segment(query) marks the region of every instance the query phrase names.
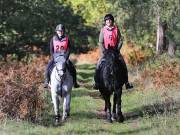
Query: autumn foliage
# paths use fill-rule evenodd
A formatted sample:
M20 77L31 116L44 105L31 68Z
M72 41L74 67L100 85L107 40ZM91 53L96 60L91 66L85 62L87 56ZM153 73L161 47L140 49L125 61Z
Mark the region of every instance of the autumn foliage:
M153 78L152 81L153 85L157 88L167 87L170 86L174 86L180 89L180 63L178 62L169 62L171 63L162 65L155 69L151 68L153 69L147 69L143 71L142 76L142 81L149 77Z
M123 45L122 50L121 48L121 53L123 56L127 64L132 65L136 65L143 62L146 58L145 56L139 48L135 47L131 44L127 44L129 45ZM100 56L100 52L99 48L96 48L92 50L87 53L78 55L79 56L75 55L71 55L73 56L71 58L79 64L86 63L91 63L96 64Z
M43 108L42 91L41 89L40 91L40 85L42 82L43 76L44 64L46 57L44 58L40 57L42 58L35 59L32 63L26 64L14 62L9 63L1 62L0 61L1 66L0 71L0 79L1 77L0 85L0 109L1 107L0 113L0 117L10 116L14 118L26 119L31 120L36 120L38 116Z

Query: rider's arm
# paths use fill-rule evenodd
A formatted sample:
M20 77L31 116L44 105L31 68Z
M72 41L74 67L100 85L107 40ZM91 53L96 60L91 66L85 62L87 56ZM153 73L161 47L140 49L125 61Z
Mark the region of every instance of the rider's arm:
M122 37L120 32L118 28L118 39L117 48L119 51L122 47L123 43L123 37Z
M69 59L70 52L71 44L70 40L68 38L68 47L66 52L65 53L65 58L68 59Z
M50 41L50 52L51 56L53 56L54 50L53 41L53 37Z
M103 53L105 49L104 46L104 38L103 29L101 29L99 36L99 46L101 51L101 55Z

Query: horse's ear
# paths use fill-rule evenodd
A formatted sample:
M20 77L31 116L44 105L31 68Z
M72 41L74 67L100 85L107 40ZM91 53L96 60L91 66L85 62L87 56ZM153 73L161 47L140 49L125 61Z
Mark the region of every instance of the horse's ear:
M108 51L111 47L110 44L108 44Z
M103 53L104 53L108 51L108 48L104 47Z
M108 50L114 50L116 49L108 44Z

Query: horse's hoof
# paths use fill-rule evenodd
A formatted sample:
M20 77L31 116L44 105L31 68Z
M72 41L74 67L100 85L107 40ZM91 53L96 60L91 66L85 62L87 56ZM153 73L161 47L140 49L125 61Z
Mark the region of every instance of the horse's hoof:
M116 121L118 119L116 117L112 117L112 121Z
M55 120L54 126L60 126L61 124L60 120Z
M65 122L70 115L71 114L67 113L62 117L62 121Z
M62 122L65 122L67 118L68 117L62 117Z
M117 121L120 123L124 122L124 116L123 115L119 117L118 116Z
M59 126L61 124L60 119L60 115L56 115L55 117L55 121L54 125L57 126Z
M112 121L116 121L117 117L116 119L116 114L114 112L112 115L112 119L111 117Z
M107 119L107 122L112 123L113 123L112 119Z

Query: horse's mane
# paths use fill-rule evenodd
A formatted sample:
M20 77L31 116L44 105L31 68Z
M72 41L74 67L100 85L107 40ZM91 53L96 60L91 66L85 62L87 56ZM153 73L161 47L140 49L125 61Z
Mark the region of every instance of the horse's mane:
M103 59L105 60L102 64L101 66L100 79L102 83L100 84L101 86L99 87L105 88L111 90L115 88L116 87L120 87L121 82L122 80L120 76L121 72L120 74L120 71L119 56L117 51L113 48L108 48L108 50L105 50L104 54L104 58Z

